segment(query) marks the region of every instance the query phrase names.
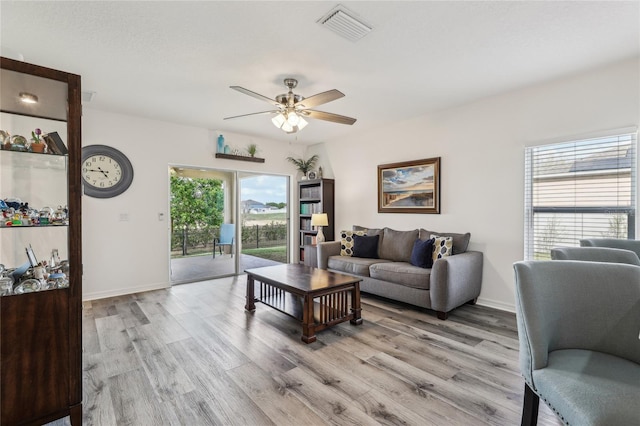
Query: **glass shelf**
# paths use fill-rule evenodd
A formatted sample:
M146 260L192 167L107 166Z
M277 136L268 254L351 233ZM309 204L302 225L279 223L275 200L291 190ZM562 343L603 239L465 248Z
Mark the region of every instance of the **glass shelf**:
M0 229L18 229L31 228L60 227L68 227L69 225L68 223L60 224L43 224L21 225L13 225L9 226L2 223L0 223Z

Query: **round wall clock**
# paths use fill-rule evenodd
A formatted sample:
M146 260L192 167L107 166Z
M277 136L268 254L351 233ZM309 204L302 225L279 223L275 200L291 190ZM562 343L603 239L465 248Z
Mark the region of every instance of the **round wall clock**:
M133 178L133 168L130 161L123 153L116 149L105 145L91 145L82 148L82 177L84 185L84 193L89 196L97 198L110 198L119 195L128 189L132 182Z

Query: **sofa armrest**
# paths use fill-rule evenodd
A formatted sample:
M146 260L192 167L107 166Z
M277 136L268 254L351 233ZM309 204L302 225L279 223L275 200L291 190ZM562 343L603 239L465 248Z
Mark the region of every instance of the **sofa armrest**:
M340 255L341 245L340 241L331 241L329 242L324 242L317 244L318 268L326 270L328 263L329 256Z
M467 252L446 257L438 260L434 262L432 269L430 281L430 288L431 306L433 310L445 313L465 303L476 299L479 295L481 290L483 267L483 253L475 251L467 251Z

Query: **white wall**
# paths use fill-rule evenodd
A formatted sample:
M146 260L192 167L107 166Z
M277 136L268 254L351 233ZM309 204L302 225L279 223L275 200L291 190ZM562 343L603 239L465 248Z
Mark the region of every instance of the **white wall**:
M304 150L303 146L278 142L224 132L226 143L242 149L250 143L257 143L261 157L265 158L265 164L214 158L214 141L217 136L215 131L100 111L85 107L82 120L83 145L105 144L121 150L130 160L134 169L133 183L125 193L111 199L99 199L83 196L83 263L84 269L83 296L85 300L166 287L169 285L169 257L168 164L199 167L261 172L291 176L292 194L295 183L295 169L284 159L288 156L300 157ZM158 213L164 213L164 220L159 222ZM128 221L120 221L122 215L127 215Z
M640 121L640 62L636 59L560 80L549 82L414 119L396 125L309 147L266 140L223 132L228 143L241 149L252 142L258 143L264 164L213 158L215 131L83 108L83 145L107 144L123 151L132 162L135 173L132 186L121 196L104 200L83 196L83 229L84 299L93 299L169 286L168 187L168 164L176 164L207 168L233 169L291 175L291 192L295 195L296 173L286 156L306 157L318 152L325 177L336 178L336 230L347 229L353 224L375 227L388 226L397 229L423 228L452 232L472 232L470 249L485 252L483 287L480 303L513 311L514 294L512 264L523 257L523 146L578 136L609 129L637 126ZM377 214L377 165L438 156L442 158L441 191L441 215ZM158 221L158 213L164 213L165 221ZM128 215L128 221L119 221L122 214Z
M421 227L442 232L471 232L470 249L484 252L483 289L478 303L514 311L513 263L523 258L524 211L523 207L524 161L524 146L564 139L609 129L637 126L640 120L640 61L635 59L559 80L549 82L414 119L389 127L310 147L306 155L321 153L323 170L329 170L336 180L336 230L349 229L354 224L371 227L390 227L401 230ZM377 164L441 156L441 215L377 213Z

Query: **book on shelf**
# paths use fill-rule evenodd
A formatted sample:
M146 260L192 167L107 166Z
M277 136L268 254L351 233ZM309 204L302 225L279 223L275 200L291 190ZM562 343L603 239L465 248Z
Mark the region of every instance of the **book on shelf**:
M312 230L311 221L311 219L307 218L301 218L300 221L300 229L303 230L308 230L306 231Z
M60 137L57 132L50 132L42 136L44 140L48 147L48 149L51 153L60 155L64 155L68 154L68 150L64 143Z
M322 211L321 207L321 203L303 203L301 204L300 205L300 213L303 214L308 214L321 213Z
M316 241L316 239L315 235L304 235L303 238L303 244L301 245L314 245Z
M315 187L305 187L301 188L300 194L300 198L305 199L316 199L320 198L321 193L320 188L319 186Z

